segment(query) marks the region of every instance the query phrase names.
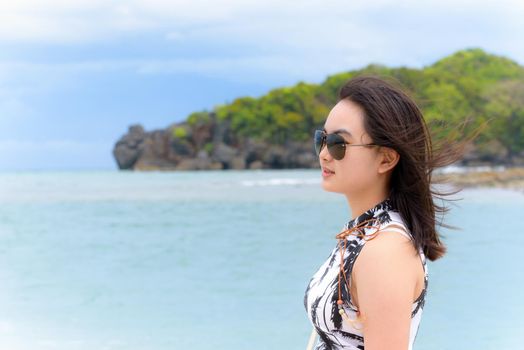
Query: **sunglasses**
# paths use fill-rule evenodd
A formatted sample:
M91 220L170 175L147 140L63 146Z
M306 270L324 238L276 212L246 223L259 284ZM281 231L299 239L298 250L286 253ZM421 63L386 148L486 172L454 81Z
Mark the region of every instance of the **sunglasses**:
M365 144L353 144L348 142L340 135L335 133L329 134L322 130L315 130L314 136L314 140L315 150L318 157L324 145L327 145L328 153L336 160L341 160L345 157L346 146L379 146L373 143Z

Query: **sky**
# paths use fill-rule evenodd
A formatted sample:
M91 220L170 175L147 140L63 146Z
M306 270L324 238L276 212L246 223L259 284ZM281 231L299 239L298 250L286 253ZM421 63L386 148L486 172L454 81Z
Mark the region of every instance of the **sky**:
M277 87L291 86L299 82L320 83L329 75L361 68L371 63L421 68L459 50L475 47L481 48L489 53L505 56L524 66L524 46L521 39L524 33L524 2L520 0L438 0L311 1L193 0L132 0L122 1L100 0L0 0L0 171L67 170L117 170L112 153L114 143L134 124L142 124L147 131L164 128L173 123L183 121L191 112L211 109L241 96L260 96Z

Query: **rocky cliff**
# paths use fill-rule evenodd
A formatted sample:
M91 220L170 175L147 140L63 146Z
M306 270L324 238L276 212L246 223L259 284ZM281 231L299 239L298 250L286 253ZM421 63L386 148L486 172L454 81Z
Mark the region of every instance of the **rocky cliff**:
M195 170L218 169L256 169L313 168L318 166L312 141L302 143L296 142L287 142L282 145L274 145L254 139L236 136L232 133L227 121L217 123L213 113L210 113L211 121L190 126L185 122L171 125L165 129L146 132L141 125L130 125L128 132L119 139L114 147L113 154L120 169L145 170Z

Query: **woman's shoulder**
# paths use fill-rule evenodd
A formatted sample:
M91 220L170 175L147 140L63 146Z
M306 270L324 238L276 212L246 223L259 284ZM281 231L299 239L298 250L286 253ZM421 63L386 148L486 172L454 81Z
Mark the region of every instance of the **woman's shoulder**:
M403 218L400 212L396 210L389 210L383 213L384 217L379 222L377 226L379 231L386 231L389 233L394 232L398 232L407 239L415 246L413 234L409 228L407 223ZM425 256L422 248L417 249L419 254Z
M365 247L361 253L364 256L360 258L361 261L369 259L371 261L378 259L385 260L409 263L412 258L412 253L417 252L413 242L413 237L407 225L398 211L393 210L389 210L384 212L378 223L375 227L375 233L370 235L370 239L366 240Z
M376 236L368 240L362 248L355 262L354 269L357 275L359 270L367 272L361 275L369 274L376 274L375 277L380 278L386 275L390 278L397 281L410 281L416 279L416 275L420 262L419 255L414 245L410 235L405 233L402 234L402 230L395 227L388 227L384 224L384 228L380 230ZM405 273L410 270L414 273Z

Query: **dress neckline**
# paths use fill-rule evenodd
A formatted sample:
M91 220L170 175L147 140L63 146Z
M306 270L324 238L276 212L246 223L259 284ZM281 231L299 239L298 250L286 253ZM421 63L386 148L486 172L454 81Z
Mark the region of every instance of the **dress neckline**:
M383 212L388 211L393 209L393 205L390 198L388 197L380 202L357 217L349 221L346 225L346 229L352 228L359 225L365 221L376 217Z

